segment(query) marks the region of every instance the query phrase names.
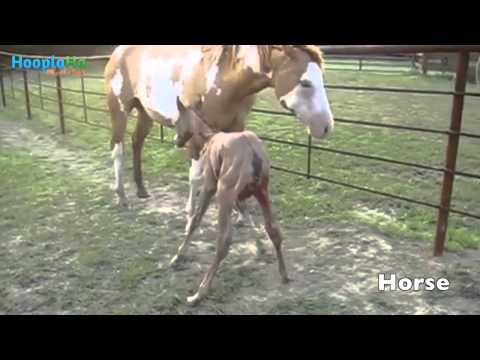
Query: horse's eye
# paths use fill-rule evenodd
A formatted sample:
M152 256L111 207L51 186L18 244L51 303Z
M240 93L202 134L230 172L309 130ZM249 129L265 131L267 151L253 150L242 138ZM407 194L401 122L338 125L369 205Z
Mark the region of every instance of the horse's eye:
M312 88L313 86L312 82L308 80L301 80L301 82L300 83L303 88Z

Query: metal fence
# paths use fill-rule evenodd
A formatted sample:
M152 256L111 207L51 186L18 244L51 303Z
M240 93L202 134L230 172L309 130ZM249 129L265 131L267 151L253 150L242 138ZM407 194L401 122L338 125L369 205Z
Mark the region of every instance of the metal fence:
M330 71L340 70L345 71L382 72L388 73L397 72L404 72L415 71L418 66L416 56L397 56L353 55L327 55L326 58L327 70Z
M434 256L443 256L449 216L451 213L480 220L480 215L459 210L451 207L453 187L456 176L480 179L480 174L456 171L458 156L459 142L462 137L480 139L480 134L462 132L462 119L465 97L480 97L480 93L466 92L467 76L470 52L480 52L480 45L427 45L419 46L397 45L377 46L327 46L322 48L327 56L349 56L359 56L358 59L365 59L380 54L382 61L386 61L388 54L409 54L433 52L447 52L458 53L458 63L454 91L425 90L382 87L367 87L340 85L327 85L326 88L347 91L364 91L390 93L424 94L452 97L453 104L449 129L428 129L424 128L337 118L336 123L379 128L387 128L393 131L404 131L428 133L448 137L448 143L445 149L446 160L445 167L435 167L423 164L395 160L313 145L311 137L304 143L283 140L270 137L261 137L264 141L298 147L305 149L307 162L305 172L296 171L275 165L271 167L275 170L310 179L318 180L353 189L438 210L437 229L434 244ZM378 161L397 165L433 171L443 174L440 199L440 203L431 203L396 194L389 193L323 177L312 174L312 151L322 151L341 155ZM55 75L55 86L44 83L42 79L44 75L37 73L34 80L27 71L21 71L22 76L20 80L23 84L24 101L27 118L32 119L32 107L58 115L61 133L65 134L65 121L69 120L92 126L109 129L108 127L89 121L89 111L109 112L107 110L90 106L87 102L86 95L104 96L106 94L87 90L85 84L85 79L104 79L100 76L80 76L81 90L69 89L62 86L62 75ZM64 105L83 108L83 119L74 118L65 114ZM0 70L0 86L2 105L7 107L5 81L5 71ZM82 96L82 104L64 101L64 95L67 91ZM280 116L293 116L288 113L262 109L254 109L253 112ZM44 101L58 103L58 113L45 109ZM15 98L14 74L8 70L11 96ZM47 97L42 93L44 88L56 89L57 99ZM165 129L160 125L158 137L151 136L165 143ZM40 107L31 106L30 96L37 96L40 100ZM96 60L108 60L106 56L87 57L88 61ZM30 85L37 86L38 93L31 92ZM18 55L0 51L0 56ZM361 71L363 65L359 65Z

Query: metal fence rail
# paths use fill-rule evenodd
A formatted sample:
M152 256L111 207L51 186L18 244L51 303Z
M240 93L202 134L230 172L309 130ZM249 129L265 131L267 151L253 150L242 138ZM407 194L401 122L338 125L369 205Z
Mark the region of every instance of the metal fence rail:
M425 164L420 164L313 145L311 136L303 143L261 136L264 141L306 149L307 155L306 172L296 171L279 166L271 166L274 170L329 183L438 210L437 230L434 245L434 255L439 257L443 254L449 217L451 213L475 219L480 219L480 215L459 210L451 207L454 180L456 176L480 179L480 174L456 171L460 138L464 137L480 139L480 134L473 134L462 131L462 117L465 97L480 97L480 93L466 92L466 80L469 62L469 52L480 52L480 45L425 45L421 46L403 45L376 45L374 46L327 46L321 48L327 56L339 59L364 59L375 61L390 61L396 64L411 62L411 58L399 58L385 55L394 54L407 54L439 52L451 52L458 53L458 65L454 91L446 91L338 85L326 85L327 89L346 91L365 91L446 96L451 96L453 100L450 129L431 129L348 119L335 119L339 123L360 126L386 128L396 131L403 131L427 133L433 136L446 136L449 142L445 150L446 158L445 167L436 167ZM344 156L354 157L436 172L443 175L440 201L438 204L421 201L397 194L388 193L312 174L312 154L313 150L332 153ZM5 89L4 73L0 68L0 87L2 104L5 108L8 104L7 98L16 99L18 95L15 90L22 91L14 86L14 82L22 81L27 118L31 120L31 109L35 108L58 116L61 132L65 133L65 120L73 121L99 128L109 129L109 127L89 121L88 116L89 111L108 113L106 109L92 107L87 102L86 95L103 96L107 94L86 90L85 79L94 79L103 80L102 76L80 76L81 90L62 87L61 76L55 75L55 85L46 84L42 80L43 75L39 74L36 81L29 80L27 72L23 71L21 80L15 80L12 71L8 71L10 82L10 96ZM64 105L83 108L83 120L65 114ZM253 109L254 113L268 114L278 116L293 116L288 113L262 109ZM64 100L64 93L82 95L81 104ZM44 108L44 101L58 104L58 113ZM43 89L51 89L56 91L57 99L44 96ZM151 137L165 143L165 129L160 125L159 136ZM40 107L31 106L30 95L40 99ZM108 60L105 56L85 57L89 60ZM12 56L13 54L0 51L0 56ZM32 86L39 92L33 93Z

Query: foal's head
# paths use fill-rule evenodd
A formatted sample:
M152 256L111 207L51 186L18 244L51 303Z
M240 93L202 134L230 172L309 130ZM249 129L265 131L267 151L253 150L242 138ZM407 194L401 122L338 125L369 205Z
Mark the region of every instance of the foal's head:
M195 140L200 143L206 141L214 133L203 120L199 113L201 104L199 103L188 107L183 104L181 100L177 96L177 107L179 112L179 116L175 124L176 138L176 145L179 149L185 147L187 143L195 137Z

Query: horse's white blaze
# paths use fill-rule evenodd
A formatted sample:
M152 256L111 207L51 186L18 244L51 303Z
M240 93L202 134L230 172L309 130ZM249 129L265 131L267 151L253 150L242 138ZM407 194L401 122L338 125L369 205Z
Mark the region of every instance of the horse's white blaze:
M308 127L312 136L316 138L322 138L333 130L334 124L333 117L325 88L323 74L321 69L317 63L309 63L307 68L301 79L311 81L312 88L304 88L300 85L296 86L292 91L281 98L286 103L287 107L295 111L297 117L304 125Z
M115 186L115 190L120 190L123 188L122 175L122 169L124 153L123 152L123 144L119 143L121 144L116 144L112 153L112 158L114 161Z
M255 72L260 72L260 58L257 46L255 45L240 45L239 57L244 59L244 67L246 68L250 68Z
M121 94L123 86L123 77L121 73L120 69L117 69L114 76L111 81L110 85L113 92L117 98Z

